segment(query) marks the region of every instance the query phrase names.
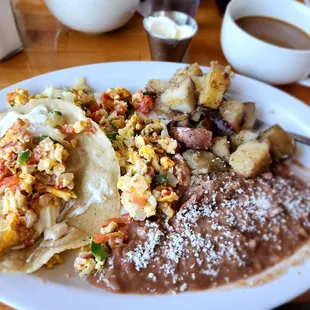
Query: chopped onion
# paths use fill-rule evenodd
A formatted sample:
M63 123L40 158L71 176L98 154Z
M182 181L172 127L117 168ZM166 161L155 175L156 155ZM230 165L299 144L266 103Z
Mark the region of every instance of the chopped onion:
M176 186L178 184L178 180L173 173L169 172L168 173L167 175L168 183L170 186Z

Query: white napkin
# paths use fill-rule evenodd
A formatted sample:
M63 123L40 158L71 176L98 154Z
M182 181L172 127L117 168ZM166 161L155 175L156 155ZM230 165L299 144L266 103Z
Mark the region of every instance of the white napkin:
M23 49L23 44L19 35L18 29L15 20L10 0L0 0L0 60L4 59L14 54Z

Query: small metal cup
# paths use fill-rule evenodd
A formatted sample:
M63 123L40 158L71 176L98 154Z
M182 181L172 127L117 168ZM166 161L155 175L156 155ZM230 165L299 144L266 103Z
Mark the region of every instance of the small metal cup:
M177 62L181 62L188 48L192 38L196 34L198 30L198 26L196 22L193 18L186 14L181 12L175 11L156 11L144 18L143 23L144 27L146 31L152 60L165 61ZM191 36L180 39L174 39L166 38L162 37L150 32L146 25L146 19L151 16L152 17L165 16L171 19L179 25L188 25L193 28L193 32Z

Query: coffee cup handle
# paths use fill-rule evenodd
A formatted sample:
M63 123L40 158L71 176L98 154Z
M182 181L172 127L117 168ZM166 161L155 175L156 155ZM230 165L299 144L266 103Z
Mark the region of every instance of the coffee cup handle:
M298 84L303 86L310 87L310 76L307 77L299 81L297 81Z

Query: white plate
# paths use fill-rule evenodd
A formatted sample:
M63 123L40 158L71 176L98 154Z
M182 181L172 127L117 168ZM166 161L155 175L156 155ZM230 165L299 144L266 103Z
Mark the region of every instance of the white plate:
M86 279L80 279L74 273L72 262L69 258L64 265L57 267L52 270L43 270L39 272L40 277L45 279L44 283L35 275L0 275L0 300L19 309L115 309L134 309L138 310L165 309L188 309L192 307L196 309L269 309L286 302L302 293L310 288L310 260L305 261L302 265L291 267L281 276L272 281L260 286L244 287L233 285L229 288L197 292L193 292L172 296L154 296L118 295L105 292L87 284ZM97 91L103 91L110 87L120 86L136 91L144 86L150 78L168 79L182 64L152 62L118 62L84 66L53 72L24 81L0 91L0 111L7 109L6 103L6 93L18 86L26 88L32 93L41 92L48 83L54 86L72 86L75 77L84 76L91 87ZM310 136L310 109L300 101L270 86L242 76L237 75L233 80L229 95L236 99L256 101L258 108L258 115L271 124L278 122L285 128L298 133ZM299 146L301 150L299 157L305 165L310 166L310 148ZM67 272L73 276L68 279L63 275ZM294 256L301 257L301 251ZM309 246L303 249L304 251L308 250Z

